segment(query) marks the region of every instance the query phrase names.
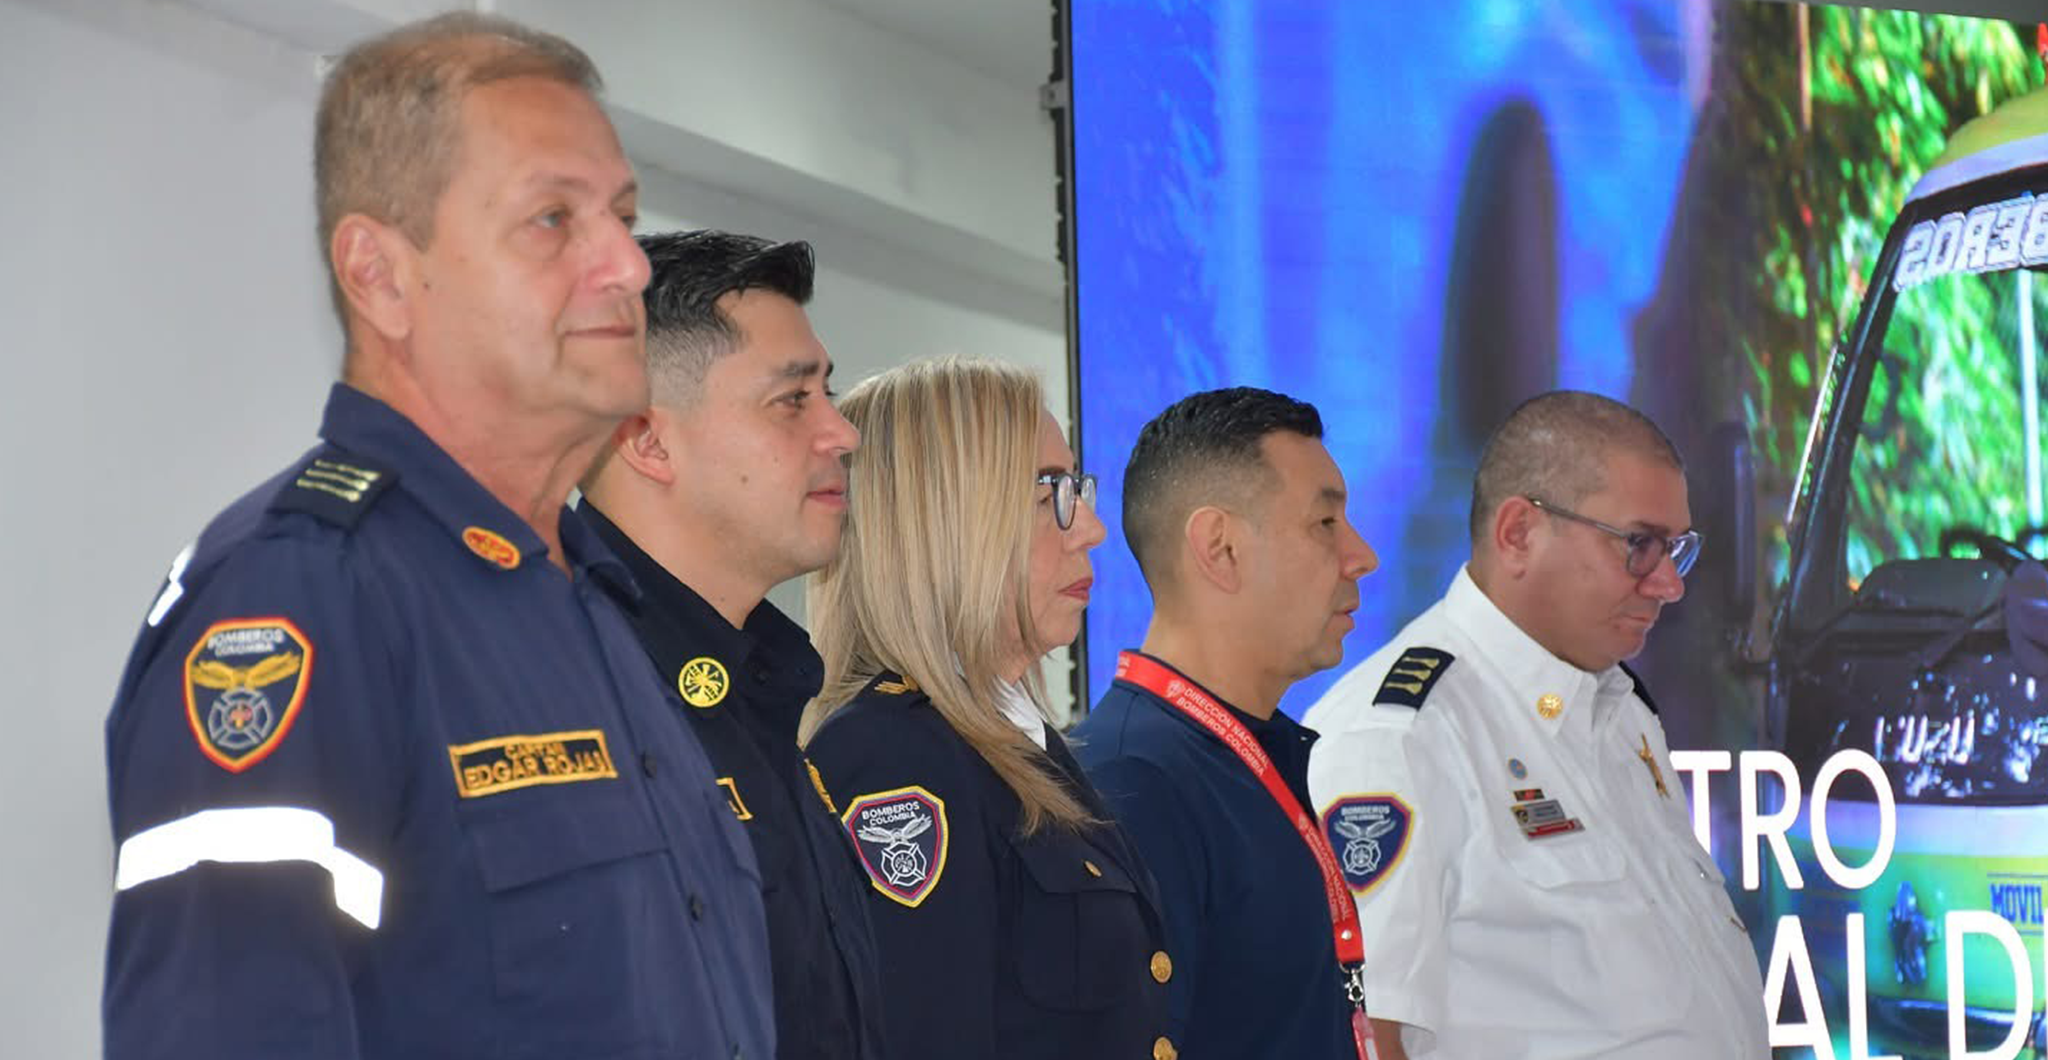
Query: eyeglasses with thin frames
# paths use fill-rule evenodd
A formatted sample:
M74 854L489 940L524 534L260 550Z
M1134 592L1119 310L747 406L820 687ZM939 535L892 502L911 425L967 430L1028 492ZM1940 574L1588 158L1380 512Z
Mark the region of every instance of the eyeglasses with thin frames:
M1626 549L1625 568L1632 577L1643 578L1649 575L1663 558L1669 556L1678 575L1682 578L1689 572L1699 555L1703 539L1698 531L1690 531L1670 536L1640 531L1629 531L1590 518L1532 496L1526 496L1526 500L1540 510L1552 515L1595 528L1624 542Z
M1095 508L1098 489L1096 476L1092 474L1077 475L1066 472L1048 472L1039 475L1034 482L1038 485L1051 487L1055 522L1060 530L1065 531L1072 527L1076 514L1076 501L1085 502L1091 509Z

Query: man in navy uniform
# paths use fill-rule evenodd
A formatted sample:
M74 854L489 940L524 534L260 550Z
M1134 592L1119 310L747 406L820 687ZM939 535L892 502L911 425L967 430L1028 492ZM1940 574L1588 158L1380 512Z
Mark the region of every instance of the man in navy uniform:
M1346 520L1344 478L1322 444L1322 422L1314 407L1268 390L1237 388L1195 394L1171 406L1143 428L1127 465L1123 497L1124 531L1155 602L1143 648L1119 659L1119 678L1076 732L1077 755L1113 812L1133 837L1158 883L1176 968L1168 987L1175 1039L1205 1058L1356 1058L1362 1055L1332 919L1350 900L1293 820L1311 812L1305 775L1314 734L1278 711L1280 697L1296 680L1339 663L1358 599L1357 580L1377 567L1375 554ZM1273 779L1269 786L1254 772L1254 758Z
M822 663L804 631L764 597L773 586L821 567L837 553L846 509L846 457L860 435L833 406L826 386L832 363L804 313L815 279L810 246L707 231L641 237L653 273L645 296L651 407L625 420L585 485L580 514L630 569L640 592L619 594L621 603L659 673L673 685L672 710L702 741L735 818L744 825L762 870L774 985L779 1056L784 1060L875 1057L880 1054L879 985L865 907L866 876L796 744L799 716L822 682Z
M635 177L595 97L597 72L573 45L498 18L459 13L398 29L344 55L324 85L315 140L319 218L348 349L312 451L218 516L174 565L131 654L108 724L110 795L118 864L103 1006L109 1057L352 1057L771 1056L767 946L756 863L696 742L670 719L662 688L605 588L631 576L563 503L619 420L646 406L640 294L649 268L633 237Z

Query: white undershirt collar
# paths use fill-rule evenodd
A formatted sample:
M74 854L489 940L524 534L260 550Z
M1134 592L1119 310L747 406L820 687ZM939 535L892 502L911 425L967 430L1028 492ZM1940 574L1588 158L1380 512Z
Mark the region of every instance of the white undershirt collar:
M1043 750L1047 745L1044 720L1037 707L1019 684L1005 682L999 685L999 706L1004 716Z

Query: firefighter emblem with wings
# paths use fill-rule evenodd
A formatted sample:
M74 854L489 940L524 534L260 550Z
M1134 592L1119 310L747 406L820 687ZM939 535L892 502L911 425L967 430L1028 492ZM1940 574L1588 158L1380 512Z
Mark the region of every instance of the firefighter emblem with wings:
M1332 803L1322 816L1326 835L1339 858L1344 877L1354 890L1362 893L1383 878L1397 863L1409 837L1412 816L1408 806L1401 800L1390 795L1347 796Z
M851 802L841 819L855 842L861 861L877 890L904 905L916 908L936 885L945 867L948 834L943 801L919 785L860 796Z
M205 756L232 772L242 772L270 753L291 725L304 698L313 654L311 643L293 623L281 618L227 620L211 625L199 639L186 659L184 691L191 728Z
M894 887L913 888L924 881L928 874L928 861L913 839L931 829L933 823L931 817L917 817L898 828L864 827L857 830L856 837L865 842L882 846L880 867L889 884Z
M1333 830L1347 838L1340 855L1345 872L1353 874L1368 875L1376 872L1382 861L1379 839L1397 827L1396 821L1384 818L1364 825L1340 819L1332 822Z

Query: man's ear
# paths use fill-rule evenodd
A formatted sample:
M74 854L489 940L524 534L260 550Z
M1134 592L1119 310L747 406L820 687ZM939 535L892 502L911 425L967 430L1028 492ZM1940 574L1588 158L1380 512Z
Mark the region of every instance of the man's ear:
M658 406L628 417L615 429L612 440L613 457L647 480L665 486L673 485L677 481L678 469L662 435L668 417Z
M413 326L411 293L416 269L416 255L409 239L396 229L361 214L348 214L336 225L329 245L330 261L344 302L353 317L389 341L396 342L408 338Z
M1496 508L1491 525L1490 543L1499 568L1510 577L1520 577L1532 565L1539 532L1537 521L1545 514L1524 497L1511 496Z
M1189 514L1184 526L1189 572L1226 594L1237 594L1243 583L1242 559L1237 520L1221 508L1204 506Z

